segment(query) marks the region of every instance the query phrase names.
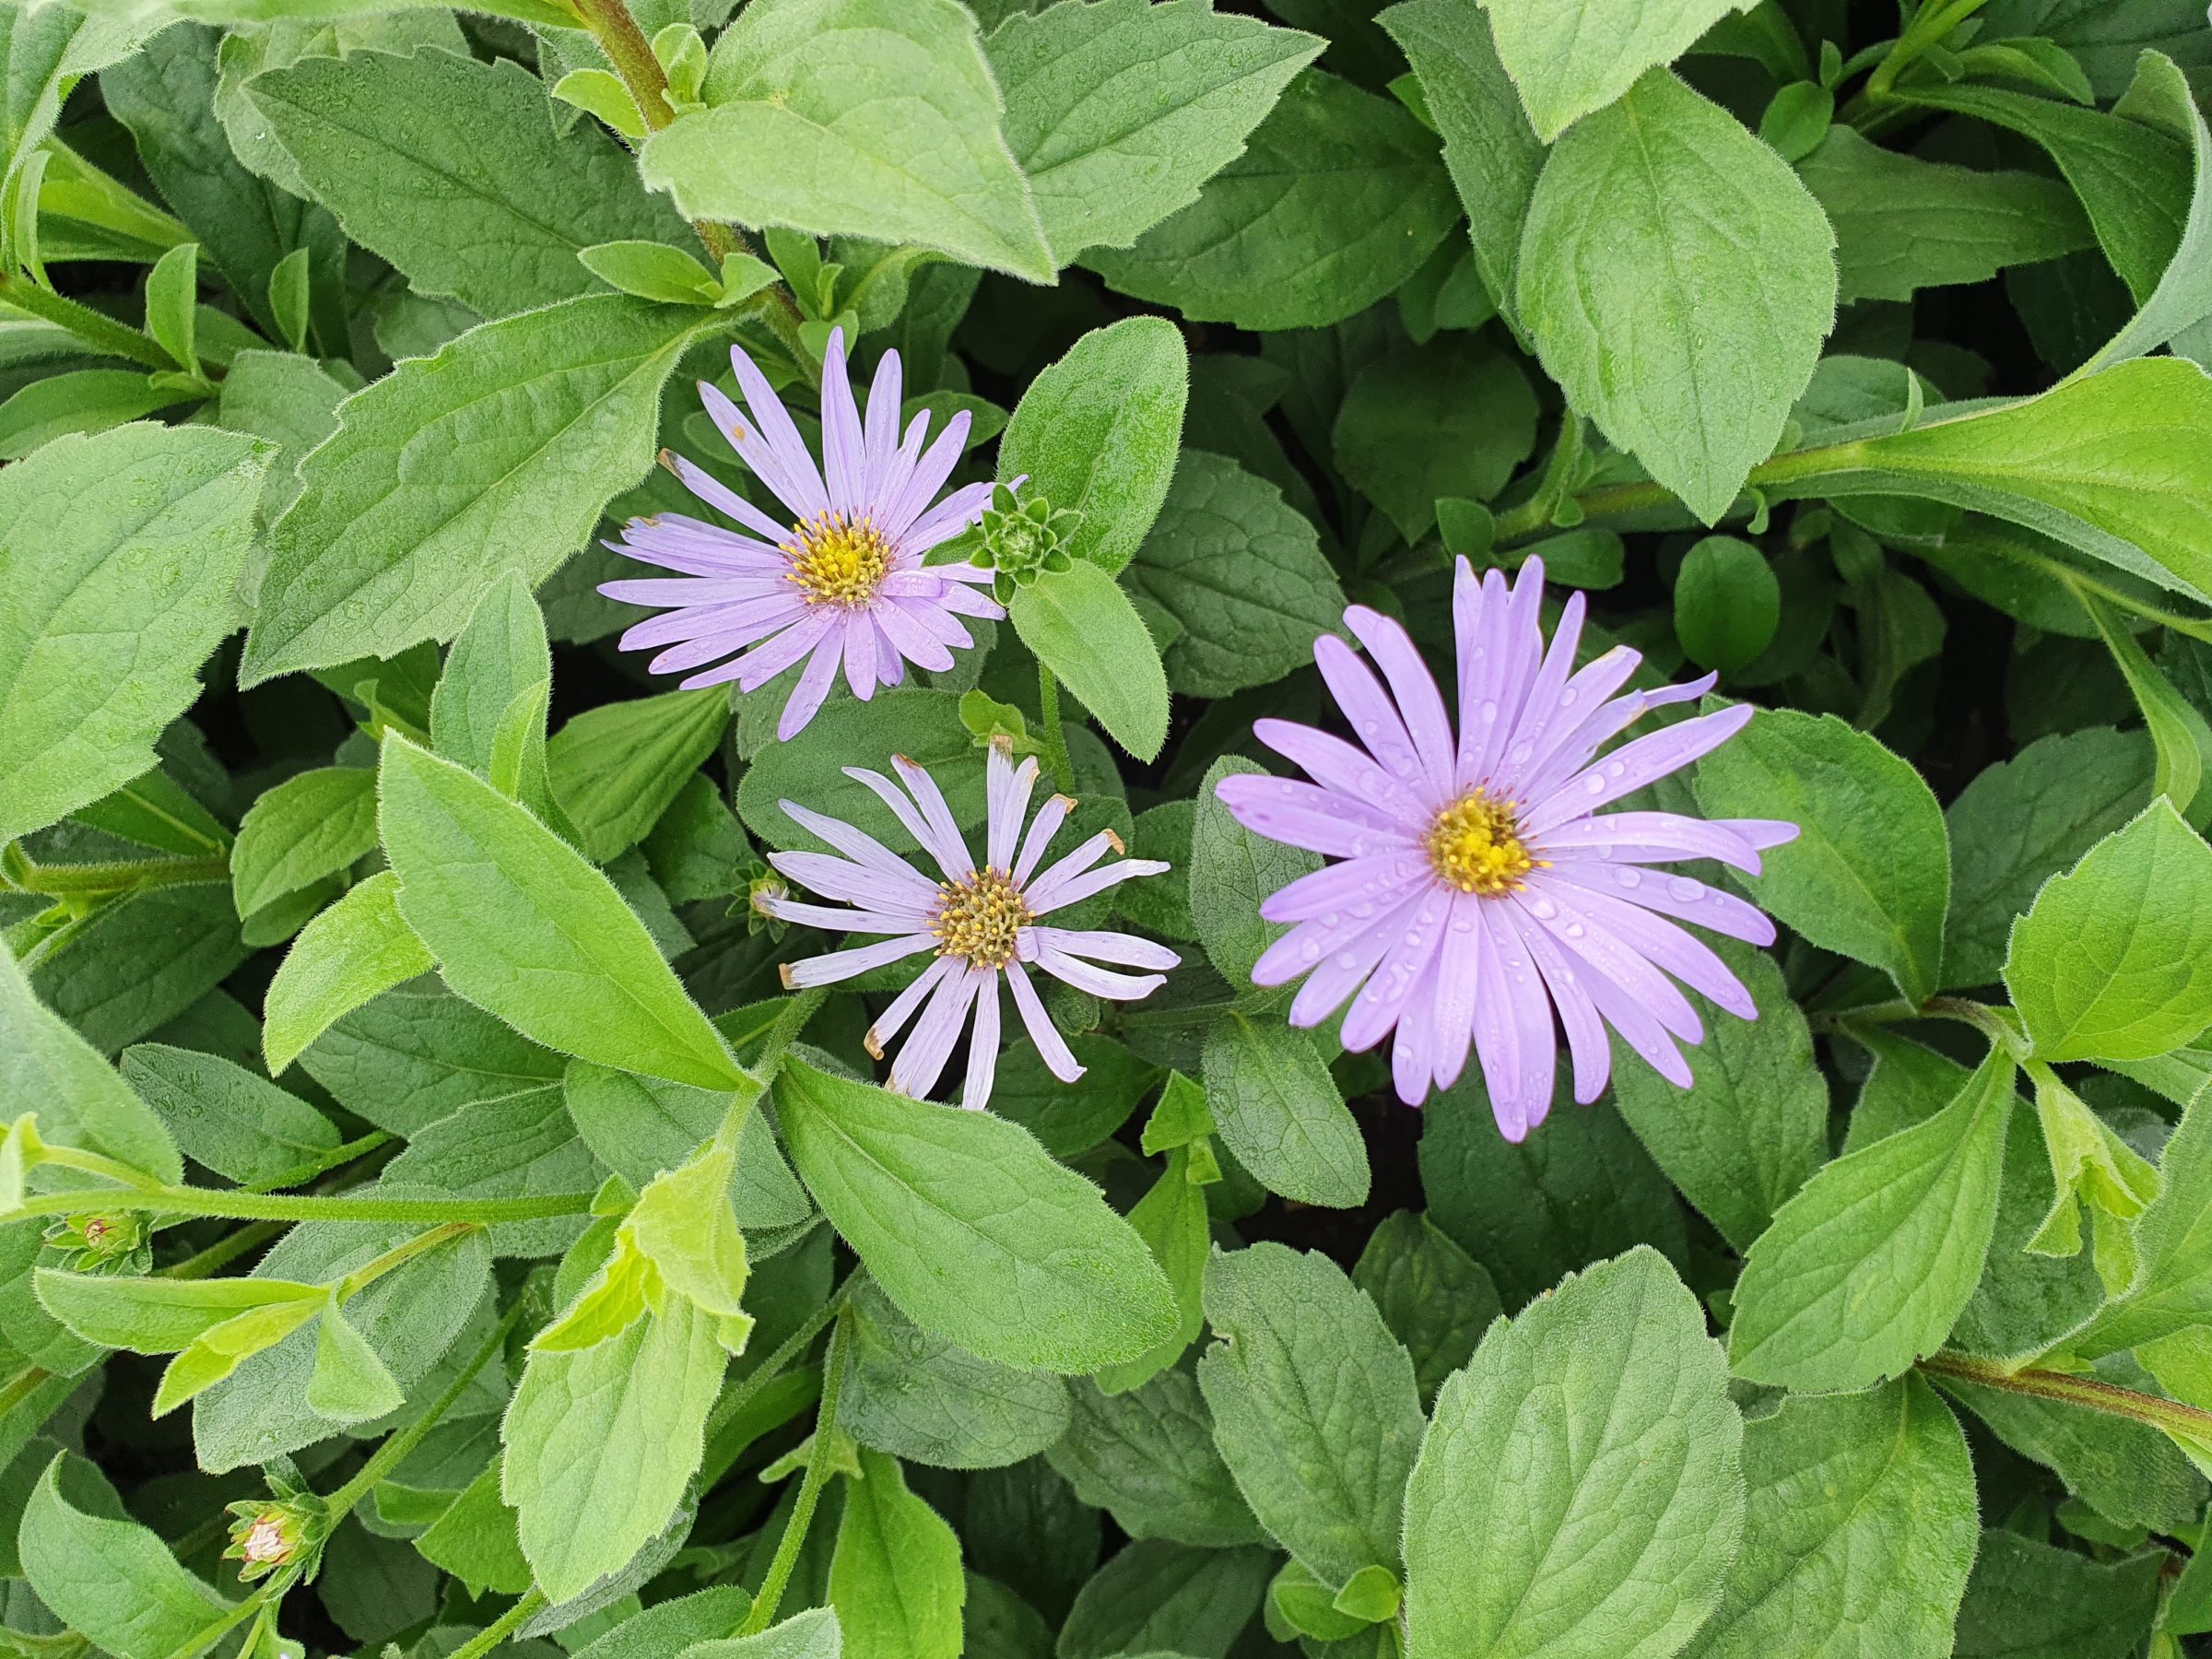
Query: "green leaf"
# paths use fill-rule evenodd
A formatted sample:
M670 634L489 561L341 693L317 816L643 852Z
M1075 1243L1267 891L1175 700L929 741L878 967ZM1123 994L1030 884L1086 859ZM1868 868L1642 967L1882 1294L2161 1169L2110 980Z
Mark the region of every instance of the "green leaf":
M2077 594L2110 653L2144 719L2154 747L2153 794L2162 795L2194 826L2212 818L2212 803L2205 803L2200 793L2205 772L2212 764L2212 732L2205 719L2150 659L2122 618L2104 600L2076 588Z
M2007 266L2042 262L2093 244L2094 234L2073 192L2061 182L2024 171L1971 170L1882 148L1840 123L1798 166L1798 174L1827 214L1835 231L1841 300L1909 300L1917 288L1982 282Z
M701 1312L724 1320L738 1319L748 1330L753 1321L742 1312L742 1296L749 1270L743 1236L729 1199L735 1161L734 1147L716 1140L679 1168L660 1174L647 1184L625 1223L641 1253L656 1267L668 1288L694 1302Z
M1067 1430L1070 1417L1067 1384L1049 1373L1021 1371L978 1358L920 1330L872 1283L864 1285L853 1301L853 1364L840 1399L839 1426L865 1445L909 1461L938 1467L969 1469L1009 1465L1053 1445Z
M622 1566L666 1527L703 1455L705 1421L720 1387L726 1359L712 1316L679 1296L593 1347L533 1350L502 1420L501 1498L517 1514L520 1544L541 1588L556 1602L573 1596Z
M1170 1335L1177 1319L1171 1289L1145 1244L1086 1180L1051 1160L1024 1130L989 1115L900 1097L787 1059L774 1087L778 1113L794 1163L816 1200L896 1305L921 1327L986 1359L1019 1367L1076 1373L1134 1358Z
M728 1109L726 1094L636 1076L579 1061L570 1064L564 1083L568 1110L586 1145L631 1187L641 1190L659 1174L682 1165L701 1141L715 1134ZM748 1115L738 1135L732 1195L740 1226L753 1228L794 1225L812 1214L806 1196L779 1153L764 1115Z
M1482 1335L1503 1310L1491 1275L1422 1214L1399 1209L1376 1227L1353 1270L1353 1283L1374 1302L1393 1335L1410 1352L1422 1400L1431 1401L1444 1380L1470 1359Z
M715 42L702 92L709 110L682 117L646 144L641 162L647 185L670 192L686 215L930 247L965 262L1050 283L1056 268L1026 181L1000 133L1001 100L970 13L952 0L771 0L749 6Z
M886 1659L959 1659L964 1649L961 1610L965 1598L959 1540L930 1504L909 1489L897 1461L880 1453L863 1449L859 1453L860 1478L848 1481L829 1571L828 1594L839 1628L856 1659L880 1654Z
M682 1649L677 1659L840 1659L843 1652L841 1631L837 1613L832 1608L819 1607L804 1611L752 1636L697 1642ZM620 1656L609 1654L606 1659L652 1659L648 1652L624 1650Z
M1240 825L1216 795L1218 785L1226 776L1255 774L1264 770L1243 757L1230 756L1214 762L1197 790L1190 850L1192 913L1201 942L1215 968L1235 987L1246 984L1260 956L1288 925L1265 923L1257 915L1261 901L1294 879L1322 867L1319 855L1261 837Z
M1402 106L1311 68L1300 74L1251 137L1246 152L1214 176L1194 202L1145 233L1125 252L1093 249L1083 260L1119 292L1177 309L1193 322L1228 322L1254 331L1323 327L1356 314L1410 278L1448 234L1458 210L1433 137Z
M1018 1041L1003 1053L989 1105L994 1113L1027 1128L1056 1158L1070 1159L1100 1144L1127 1121L1142 1099L1159 1081L1159 1069L1119 1042L1096 1032L1069 1035L1069 1048L1085 1070L1080 1088L1071 1088L1052 1075L1031 1041ZM1141 856L1150 855L1139 844L1132 849Z
M1189 1371L1178 1368L1164 1370L1137 1388L1109 1395L1087 1381L1072 1384L1073 1411L1065 1435L1046 1452L1049 1461L1084 1503L1109 1511L1117 1524L1135 1538L1161 1538L1208 1549L1261 1542L1265 1536L1216 1446L1211 1413Z
M400 914L433 953L449 985L538 1041L579 1057L703 1088L747 1089L755 1086L668 969L647 933L603 875L521 807L462 768L394 735L385 745L380 821L387 853L401 882Z
M386 1180L434 1186L458 1198L577 1195L594 1193L608 1173L578 1135L559 1086L549 1086L477 1102L439 1119L412 1134L406 1149L385 1169ZM532 1257L557 1255L573 1242L586 1223L581 1216L493 1223L486 1233L495 1255Z
M755 836L775 848L818 850L820 843L784 814L778 803L785 797L860 829L896 852L917 853L918 847L881 801L865 784L843 774L849 765L888 773L892 756L903 756L937 776L957 825L972 830L984 817L983 774L971 736L959 722L956 694L917 688L878 692L869 702L832 699L794 740L771 744L756 756L737 782L736 810Z
M2147 124L2185 143L2191 159L2189 208L2176 247L2155 288L2130 322L2082 367L2081 373L2154 350L2212 316L2212 135L2183 69L2163 53L2149 51L2138 61L2135 80L2114 112Z
M2077 1552L2038 1543L2000 1528L1983 1533L1965 1599L1960 1608L1953 1653L1957 1659L2124 1659L2137 1652L2148 1632L2159 1600L2163 1551L2148 1549L2112 1562L2097 1562Z
M1174 1288L1179 1312L1178 1328L1169 1339L1126 1365L1105 1368L1095 1375L1100 1389L1115 1394L1138 1385L1179 1359L1200 1333L1203 1322L1201 1297L1205 1265L1210 1248L1209 1217L1203 1186L1220 1180L1218 1163L1205 1136L1213 1128L1209 1113L1206 1130L1197 1132L1197 1156L1205 1160L1203 1171L1194 1164L1192 1146L1179 1144L1169 1150L1166 1166L1153 1187L1127 1212L1130 1224L1145 1241ZM1171 1073L1161 1109L1153 1114L1156 1126L1170 1100L1197 1100L1199 1112L1205 1112L1202 1090L1179 1073Z
M2147 804L2151 776L2151 751L2142 734L2093 727L2039 738L2009 761L1997 762L1976 776L1947 807L1945 818L1953 857L1953 892L1946 925L1942 982L1947 988L1993 984L2000 975L2009 932L2050 877L2073 865L2097 842L2135 818Z
M1772 452L1796 399L1806 388L1834 315L1836 287L1831 232L1819 206L1788 166L1730 115L1664 70L1653 70L1610 107L1580 122L1551 149L1529 208L1518 267L1517 303L1523 324L1567 399L1709 524L1728 512L1751 467Z
M69 1146L110 1157L170 1184L182 1182L183 1170L178 1148L159 1116L141 1101L88 1042L35 997L21 967L6 947L0 946L0 1097L13 1112L36 1111L41 1138L51 1145Z
M599 286L577 256L584 247L628 239L691 240L677 215L640 187L631 160L611 138L588 124L557 135L543 85L519 65L426 49L406 56L376 51L312 57L254 76L246 91L312 197L332 209L349 238L395 265L419 293L452 296L488 318L596 292Z
M1782 596L1779 582L1763 554L1755 546L1730 535L1704 536L1687 551L1673 590L1676 637L1693 664L1731 675L1755 662L1772 641L1780 619Z
M1418 541L1435 525L1438 497L1488 500L1499 492L1534 449L1537 411L1535 395L1513 359L1466 335L1455 334L1432 339L1423 347L1395 351L1371 363L1352 381L1332 431L1335 460L1344 477L1380 507L1409 542Z
M1656 1253L1641 1247L1571 1277L1507 1324L1495 1325L1468 1367L1445 1383L1406 1495L1406 1626L1411 1650L1468 1656L1545 1655L1549 1659L1673 1653L1720 1600L1744 1524L1743 1428L1700 1304Z
M200 361L194 347L198 244L187 242L171 249L157 262L147 278L145 298L145 329L185 374L198 375Z
M2151 1345L2212 1322L2212 1100L2201 1092L2183 1112L2181 1123L2167 1140L2159 1165L2161 1194L2147 1207L2136 1226L2137 1267L2134 1282L2109 1301L2086 1328L2066 1337L2064 1351L2087 1359Z
M272 1188L296 1184L320 1172L342 1138L335 1125L317 1109L257 1075L218 1055L147 1042L124 1051L120 1066L127 1084L164 1119L185 1155L228 1180L248 1187Z
M265 994L263 1037L265 1057L272 1074L282 1073L336 1020L386 991L429 971L434 966L432 955L398 913L398 880L388 869L368 878L311 920L297 936Z
M618 290L663 304L712 304L720 295L720 283L697 258L680 249L654 241L623 240L581 249L578 256L588 270Z
M1140 233L1195 199L1202 182L1241 154L1247 138L1292 78L1324 45L1314 37L1216 12L1195 0L1159 6L1143 0L1105 0L1104 4L1051 6L1032 14L1018 8L987 37L984 47L1006 101L1006 139L1029 182L1054 262L1065 265L1089 246L1127 247Z
M514 1514L500 1500L500 1469L496 1459L488 1463L414 1541L417 1552L437 1568L452 1574L475 1595L495 1589L503 1594L521 1594L532 1583L530 1569L520 1550ZM712 1629L725 1629L745 1614L741 1601L728 1616L718 1616Z
M449 651L430 701L430 733L438 753L489 778L515 700L549 685L552 672L549 644L542 613L519 572L503 573L484 594ZM526 745L535 737L536 774L542 779L545 764L543 725L520 735ZM532 761L523 760L524 776L531 775Z
M1402 1500L1425 1427L1411 1360L1374 1306L1326 1256L1264 1243L1211 1257L1205 1279L1205 1312L1217 1339L1198 1362L1197 1378L1214 1418L1216 1442L1255 1514L1276 1540L1333 1589L1370 1566L1397 1569Z
M1691 1659L1758 1659L1784 1651L1812 1659L1858 1659L1877 1641L1886 1652L1935 1654L1946 1652L1980 1535L1973 1470L1958 1423L1927 1383L1915 1374L1863 1394L1786 1398L1776 1414L1749 1422L1744 1435L1744 1471L1748 1495L1745 1537L1720 1606L1688 1652Z
M1155 759L1165 744L1169 719L1169 688L1159 650L1126 593L1100 565L1078 559L1063 571L1042 573L1035 582L1017 588L1007 610L1019 638L1124 750L1141 761Z
M41 1307L86 1341L143 1354L172 1353L188 1347L208 1332L244 1312L269 1307L321 1301L325 1294L319 1286L254 1277L197 1281L79 1274L48 1267L35 1272L36 1290Z
M0 65L5 65L5 100L0 104L0 174L12 180L53 131L64 102L81 76L117 62L131 53L161 21L135 17L87 15L75 8L18 6L8 8L4 39L0 39Z
M248 349L232 356L220 391L218 424L230 430L253 434L279 446L266 472L259 510L264 523L274 523L300 494L299 465L303 456L337 429L336 410L347 389L311 358L282 351Z
M315 1363L305 1397L310 1408L336 1422L359 1422L383 1417L405 1404L404 1393L391 1372L363 1336L347 1322L334 1300L323 1310L318 1328Z
M213 429L134 425L93 437L62 437L0 476L0 573L9 598L0 617L0 841L44 826L125 784L155 764L155 739L202 691L195 669L238 620L234 592L252 545L253 510L267 457L255 441Z
M2052 1063L2089 1058L2144 1060L2175 1048L2212 1025L2212 849L2160 799L2127 826L2096 844L2070 872L2049 882L2013 929L2004 979L2040 1059Z
M1199 1550L1160 1540L1141 1540L1121 1550L1083 1587L1068 1615L1056 1647L1057 1659L1112 1659L1120 1654L1159 1659L1171 1653L1189 1659L1223 1659L1258 1608L1275 1565L1273 1552L1251 1547L1219 1550Z
M1244 1169L1268 1189L1300 1203L1350 1209L1366 1202L1371 1181L1365 1142L1311 1034L1287 1027L1279 1012L1249 1012L1232 1007L1206 1031L1202 1059L1204 1085L1224 1144Z
M205 394L170 384L157 384L142 371L93 369L65 372L32 382L0 404L0 460L18 460L63 437L103 432Z
M1925 782L1908 762L1837 717L1762 709L1736 738L1701 761L1693 782L1699 804L1710 817L1772 817L1799 825L1799 837L1763 854L1764 874L1740 881L1759 905L1816 945L1879 967L1916 1003L1936 992L1939 980L1951 873L1941 810Z
M1314 639L1339 627L1346 600L1312 522L1287 503L1277 487L1221 456L1186 447L1181 453L1167 496L1127 574L1130 589L1172 616L1182 630L1162 655L1170 688L1185 695L1216 698L1279 679L1311 662Z
M661 388L685 349L719 321L611 294L575 300L472 328L430 358L410 359L341 406L341 428L302 465L303 493L271 532L273 548L241 675L248 685L296 669L394 654L408 644L456 632L486 592L510 569L533 583L547 576L586 539L607 500L642 477L651 462Z
M1670 63L1730 12L1749 9L1738 0L1659 0L1659 4L1624 4L1618 0L1484 0L1500 59L1517 88L1537 136L1550 144L1582 117L1610 105L1630 91L1648 69Z
M1715 941L1724 959L1750 992L1759 1016L1748 1021L1728 1017L1698 997L1707 1029L1706 1041L1685 1051L1693 1078L1688 1091L1679 1090L1620 1049L1615 1057L1614 1088L1618 1109L1666 1175L1738 1251L1747 1249L1828 1156L1829 1093L1804 1016L1791 1000L1782 973L1770 957L1748 947Z
M2154 291L2180 243L2190 199L2190 159L2185 142L2160 128L2067 102L1992 87L1932 83L1899 89L1897 96L1917 105L1973 117L2010 129L2043 147L2076 192L2114 270L2141 303Z
M2013 1062L1994 1048L1953 1100L1934 1117L1847 1154L1822 1168L1781 1211L1750 1250L1735 1293L1729 1352L1735 1373L1750 1381L1820 1392L1859 1389L1896 1375L1941 1345L1981 1277L1996 1216L2006 1126L2015 1097Z
M1161 508L1175 470L1189 381L1188 354L1179 332L1162 318L1133 317L1086 335L1030 382L1001 438L997 472L1002 481L1027 473L1025 490L1043 496L1054 510L1074 510L1084 514L1064 544L1065 550L1116 575L1129 563Z
M642 840L700 764L712 753L729 719L728 696L721 687L607 703L581 712L551 738L545 761L554 797L578 832L576 845L594 863L605 864Z
M158 1534L130 1519L100 1474L71 1453L62 1453L47 1468L24 1512L19 1542L24 1574L46 1608L88 1640L120 1659L169 1659L177 1653L197 1653L229 1624L231 1603L180 1565Z
M565 1061L451 992L433 975L389 990L337 1018L301 1055L302 1068L348 1111L396 1135L407 1136L468 1105L560 1082Z
M1376 18L1399 44L1416 74L1430 118L1441 136L1443 159L1467 214L1475 265L1485 288L1509 320L1514 320L1514 276L1526 212L1546 155L1546 145L1534 132L1496 48L1490 21L1477 0L1402 0Z
M185 1013L228 977L249 955L229 895L219 884L194 884L145 888L94 911L38 953L29 975L35 994L98 1050L112 1054Z
M360 767L328 767L300 773L261 794L242 821L231 857L232 884L238 911L241 919L326 877L346 871L377 846L375 773Z

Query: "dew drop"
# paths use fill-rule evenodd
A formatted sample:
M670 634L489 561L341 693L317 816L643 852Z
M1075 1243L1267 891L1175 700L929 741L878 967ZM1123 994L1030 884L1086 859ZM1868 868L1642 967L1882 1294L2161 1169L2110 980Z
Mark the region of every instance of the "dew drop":
M1702 883L1688 877L1677 877L1669 880L1667 885L1669 895L1679 902L1693 902L1702 898L1706 890Z
M1625 774L1625 763L1616 760L1609 763L1606 769L1607 775L1616 779L1619 778Z
M1529 908L1532 913L1539 919L1547 920L1557 914L1557 905L1547 899L1540 897L1530 901Z
M1632 866L1623 866L1617 871L1618 883L1624 888L1632 888L1640 887L1641 879L1641 871Z
M1594 795L1603 793L1606 786L1603 778L1593 774L1585 781L1585 789L1588 794Z

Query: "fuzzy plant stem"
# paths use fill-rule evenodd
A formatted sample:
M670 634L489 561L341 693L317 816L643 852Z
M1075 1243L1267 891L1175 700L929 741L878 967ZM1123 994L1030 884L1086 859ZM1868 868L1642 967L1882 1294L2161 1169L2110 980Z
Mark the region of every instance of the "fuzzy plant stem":
M737 1633L741 1637L759 1633L772 1624L780 1601L793 1573L828 1475L841 1384L851 1346L852 1320L841 1312L834 1325L825 1363L823 1387L813 1440L794 1506L757 1598Z

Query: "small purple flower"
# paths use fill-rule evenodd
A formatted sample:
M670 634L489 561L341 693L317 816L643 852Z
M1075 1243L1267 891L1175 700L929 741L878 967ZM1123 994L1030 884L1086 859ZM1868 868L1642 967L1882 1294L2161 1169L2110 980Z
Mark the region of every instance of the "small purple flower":
M1129 879L1165 872L1166 863L1131 858L1099 865L1106 851L1126 851L1110 829L1040 871L1043 853L1076 803L1055 794L1030 820L1029 804L1040 770L1034 757L1014 765L1006 741L994 741L987 763L987 860L978 869L943 795L927 772L901 756L892 760L905 789L873 771L843 769L879 797L942 872L935 880L861 830L784 799L779 805L792 818L845 856L799 852L769 854L777 871L818 893L858 908L841 909L764 894L756 907L774 919L887 938L783 966L786 988L832 983L927 951L935 956L865 1034L866 1047L877 1057L917 1011L921 1016L891 1066L889 1088L920 1098L935 1085L973 1010L963 1105L982 1108L992 1088L1001 1029L998 983L1003 973L1031 1040L1054 1077L1072 1083L1085 1071L1052 1023L1024 965L1104 999L1131 1002L1149 994L1181 959L1164 947L1131 935L1041 925L1039 919ZM1100 962L1152 971L1139 975L1112 971Z
M1547 652L1540 623L1543 566L1532 558L1512 589L1495 570L1479 581L1463 558L1453 591L1460 713L1456 738L1436 683L1402 626L1367 606L1351 606L1344 619L1383 677L1336 637L1316 641L1317 665L1360 745L1277 719L1255 722L1255 735L1315 781L1249 774L1224 779L1217 793L1241 824L1266 838L1342 860L1286 885L1260 905L1265 920L1294 924L1259 958L1253 981L1272 987L1306 975L1288 1013L1293 1026L1314 1027L1350 999L1341 1031L1345 1048L1363 1052L1396 1030L1392 1065L1398 1096L1410 1105L1457 1081L1473 1043L1501 1133L1518 1142L1549 1110L1556 1063L1555 1011L1571 1055L1576 1100L1593 1101L1610 1077L1609 1025L1653 1068L1681 1088L1692 1077L1675 1041L1700 1042L1703 1025L1669 974L1737 1016L1756 1018L1752 999L1714 952L1668 917L1762 946L1774 940L1773 924L1747 901L1687 877L1650 873L1647 865L1709 857L1757 875L1760 851L1794 839L1796 826L1772 820L1704 820L1656 810L1599 815L1597 809L1691 763L1739 731L1754 712L1742 704L1650 733L1598 759L1598 749L1649 709L1702 696L1714 679L1615 697L1641 658L1623 646L1573 669L1585 601L1573 594Z
M924 451L930 417L918 413L900 439L901 372L897 352L886 351L878 365L863 421L848 382L841 329L830 331L821 382L823 465L819 470L775 391L742 349L732 347L732 364L752 419L712 385L700 382L699 392L713 422L796 521L783 525L690 463L665 451L662 460L691 491L750 535L670 512L631 521L609 548L684 575L610 582L598 590L614 599L665 610L622 635L623 649L663 648L648 665L655 673L690 672L684 689L734 680L749 692L804 659L806 665L779 719L777 738L793 738L822 706L841 662L849 687L861 700L903 679L906 662L935 672L952 667L952 650L975 643L958 617L998 618L1005 613L985 593L993 573L960 562L922 568L924 555L979 520L992 490L990 483L969 485L931 504L962 453L971 420L966 410L955 415Z

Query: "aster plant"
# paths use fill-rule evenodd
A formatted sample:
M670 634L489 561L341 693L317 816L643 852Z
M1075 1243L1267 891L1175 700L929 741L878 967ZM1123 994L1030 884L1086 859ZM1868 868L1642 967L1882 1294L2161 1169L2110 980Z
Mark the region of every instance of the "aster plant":
M1256 723L1254 735L1307 773L1312 782L1242 774L1221 781L1217 792L1240 823L1264 837L1340 860L1268 894L1259 914L1290 928L1256 960L1252 982L1265 988L1305 978L1288 1012L1292 1025L1312 1028L1347 1004L1341 1041L1357 1053L1394 1033L1391 1072L1398 1098L1412 1105L1458 1079L1473 1045L1500 1130L1517 1142L1547 1116L1553 1092L1558 1029L1565 1031L1578 1101L1595 1100L1612 1073L1608 1027L1661 1076L1686 1088L1693 1079L1676 1042L1701 1040L1701 1018L1671 981L1679 980L1738 1018L1758 1017L1749 992L1677 919L1761 947L1774 942L1774 924L1735 893L1652 865L1712 859L1757 877L1762 851L1794 840L1798 827L1776 820L1705 820L1664 810L1599 811L1690 765L1741 731L1754 712L1742 704L1688 719L1609 749L1606 747L1650 710L1702 697L1716 677L1625 694L1641 653L1616 645L1577 667L1586 600L1571 594L1547 647L1541 625L1544 562L1531 558L1511 587L1496 570L1480 578L1460 559L1452 596L1458 733L1431 675L1401 624L1364 606L1348 608L1343 620L1370 660L1331 634L1315 641L1315 661L1355 739L1275 719Z
M2194 1659L2212 1647L2212 38L2200 0L0 0L0 1655L141 1659L1003 1659L1124 1653L1351 1659L1913 1659L1994 1653Z

